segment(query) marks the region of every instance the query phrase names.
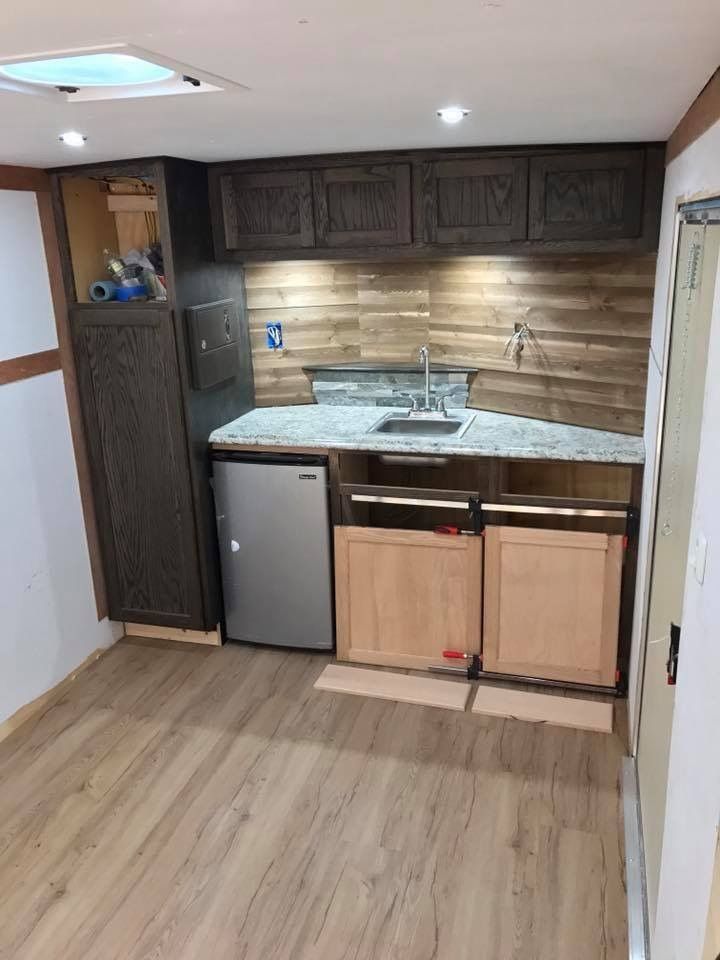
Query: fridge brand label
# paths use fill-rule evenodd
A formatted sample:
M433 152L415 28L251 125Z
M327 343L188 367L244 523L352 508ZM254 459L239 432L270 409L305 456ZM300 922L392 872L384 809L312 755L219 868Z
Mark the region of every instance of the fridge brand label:
M310 474L306 473L304 474L302 473L298 475L298 478L302 480L316 480L317 478L317 474Z
M266 323L266 337L267 347L274 350L282 348L283 344L282 327L281 323Z

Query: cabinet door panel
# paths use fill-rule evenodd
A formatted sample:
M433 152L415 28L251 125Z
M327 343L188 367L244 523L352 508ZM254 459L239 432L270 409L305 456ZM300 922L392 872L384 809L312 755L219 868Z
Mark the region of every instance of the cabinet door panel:
M420 230L426 242L441 244L466 244L508 241L527 238L527 158L494 158L440 161L425 164L422 173L423 184L421 193L422 213Z
M485 569L483 667L486 671L605 686L614 686L617 654L622 564L622 537L597 533L506 527L487 527L485 539Z
M204 627L195 530L175 342L170 311L152 307L112 306L102 309L75 309L71 316L81 398L86 427L110 609L111 619L186 627Z
M558 240L596 240L640 237L642 229L644 150L548 156L531 159L530 172L530 219L529 234L531 239Z
M271 250L310 247L314 245L311 177L308 171L284 171L252 174L221 174L219 178L220 203L225 250Z
M429 532L357 527L335 527L337 654L341 660L419 668L447 663L441 654L446 648L479 654L482 581L482 539L468 536L454 537Z
M410 167L406 164L368 166L330 168L313 172L313 185L318 246L334 247L390 245L411 243Z

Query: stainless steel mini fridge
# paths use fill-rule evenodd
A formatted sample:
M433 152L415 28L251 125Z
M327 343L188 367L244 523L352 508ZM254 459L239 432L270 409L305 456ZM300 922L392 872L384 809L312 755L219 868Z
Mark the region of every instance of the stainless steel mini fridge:
M212 459L227 638L274 645L332 650L334 644L331 531L327 458L314 456L258 454L216 451Z

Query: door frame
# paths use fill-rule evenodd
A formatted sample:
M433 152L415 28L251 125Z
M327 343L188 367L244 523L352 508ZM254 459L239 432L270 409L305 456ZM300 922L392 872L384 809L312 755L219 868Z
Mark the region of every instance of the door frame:
M680 227L683 221L682 208L702 202L720 202L720 193L717 188L687 196L682 195L675 198L670 266L671 277L666 298L659 408L656 429L652 486L647 511L650 524L645 552L645 569L640 603L636 603L636 615L641 619L638 634L639 647L635 683L635 702L631 728L630 757L637 759L644 682L651 587L654 569L653 557L655 548L661 461L662 457L669 374L670 347L673 330L673 312L678 274L678 254Z

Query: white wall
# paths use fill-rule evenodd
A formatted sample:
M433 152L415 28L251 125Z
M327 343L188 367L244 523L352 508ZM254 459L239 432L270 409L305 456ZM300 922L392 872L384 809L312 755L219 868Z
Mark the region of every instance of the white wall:
M682 646L674 715L666 816L656 929L652 937L652 960L700 960L708 908L720 806L720 749L717 742L720 720L720 480L720 287L714 305L691 544L701 530L708 539L709 549L705 581L702 588L690 574L686 583L683 619ZM646 493L651 488L660 392L660 380L667 315L668 290L672 279L672 248L676 201L720 192L720 121L667 167L654 310L646 431L647 456ZM640 559L644 569L643 544L647 544L649 516L644 518Z
M651 516L649 508L650 499L655 480L655 462L665 340L670 311L669 298L674 277L672 259L676 211L678 202L720 193L720 123L718 123L667 166L666 173L655 285L644 433L646 456L643 490L643 507L639 543L637 586L629 682L629 711L631 734L635 731L639 703L637 697L638 677L640 665L641 635L644 626L639 615L647 568Z
M55 372L0 386L0 651L0 722L63 679L93 651L113 643L114 629L108 620L97 622L88 553L62 376ZM56 335L36 200L33 192L0 190L0 245L4 283L0 284L0 360L57 347Z

